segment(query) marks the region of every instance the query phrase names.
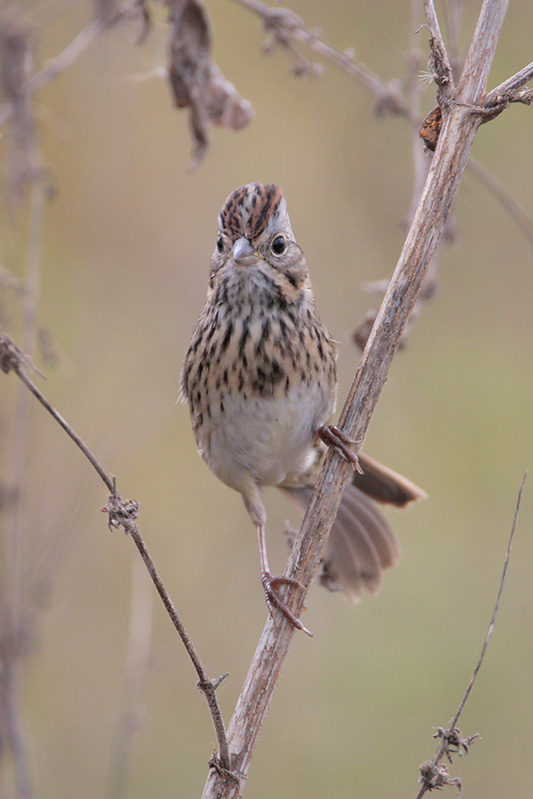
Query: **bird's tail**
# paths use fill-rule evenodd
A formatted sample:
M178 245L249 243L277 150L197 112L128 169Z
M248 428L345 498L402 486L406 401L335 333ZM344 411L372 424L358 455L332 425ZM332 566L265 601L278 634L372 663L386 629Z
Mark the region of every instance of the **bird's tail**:
M396 534L373 500L403 508L427 495L412 482L363 454L358 453L363 474L354 471L351 483L346 487L337 516L330 533L323 558L320 582L331 591L341 591L350 602L357 601L363 588L375 594L379 590L383 571L397 563L401 550ZM283 488L302 510L306 509L312 493L312 486Z

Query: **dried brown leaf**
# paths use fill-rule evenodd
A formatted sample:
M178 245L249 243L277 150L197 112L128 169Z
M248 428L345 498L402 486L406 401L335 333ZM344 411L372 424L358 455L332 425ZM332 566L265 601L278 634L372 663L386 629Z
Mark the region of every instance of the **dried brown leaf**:
M423 140L427 149L431 151L435 151L442 124L442 112L440 107L436 106L426 117L421 124L419 130L419 135Z
M236 89L223 75L211 58L211 32L207 11L201 0L169 0L171 30L169 44L169 78L176 106L189 109L189 122L193 138L192 167L196 166L206 152L209 144L208 131L211 124L217 124L238 131L251 120L253 113L250 103L242 99Z

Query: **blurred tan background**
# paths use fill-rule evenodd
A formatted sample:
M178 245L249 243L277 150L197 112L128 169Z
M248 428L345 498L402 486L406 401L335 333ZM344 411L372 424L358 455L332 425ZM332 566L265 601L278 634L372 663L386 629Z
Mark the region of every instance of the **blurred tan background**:
M153 29L145 45L135 47L136 24L111 29L35 99L39 137L57 196L45 208L41 257L39 320L51 333L60 360L55 368L35 358L48 380L34 379L117 479L120 494L141 501L139 527L211 676L230 671L218 694L228 722L266 616L255 533L238 495L219 483L197 455L186 406L176 404L180 365L204 297L219 208L231 189L251 180L280 183L287 197L294 231L307 257L322 318L340 344L340 398L346 393L359 357L349 337L358 319L379 300L363 292L362 283L390 277L400 251L412 192L412 133L403 119L373 115L373 97L330 64L321 80L292 78L286 53L263 54L259 20L234 2L208 2L214 26L214 60L255 109L255 120L240 134L214 128L208 155L195 173L188 173L190 146L186 112L174 110L165 80L147 74L164 65L167 29L163 9L156 9ZM430 499L406 514L391 514L404 548L401 566L387 575L380 598L365 597L356 608L314 586L304 620L316 637L297 635L256 752L246 791L249 799L416 795L419 764L434 754L433 728L452 718L478 657L495 600L520 481L533 464L532 403L533 248L509 214L474 176L466 172L455 209L456 241L441 250L438 295L425 305L395 361L365 443L366 450L426 488ZM42 408L32 401L30 458L23 497L25 587L39 608L30 623L33 647L24 665L19 697L37 797L110 797L110 758L123 700L135 547L121 532L109 532L102 513L106 491L80 453ZM525 491L505 595L485 664L460 724L465 736L479 731L483 740L449 770L463 778L465 797L523 797L531 783L530 728L533 709L532 647L533 483ZM150 662L138 701L128 797L199 797L215 735L192 668L158 600L154 598ZM357 58L386 80L403 77L412 31L409 2L382 0L325 4L294 0L290 7L339 48L355 47ZM531 110L519 105L480 130L473 152L533 218ZM92 5L57 1L17 5L34 24L42 61L62 50L90 18ZM492 87L530 62L533 15L529 0L515 0L509 12L489 83ZM2 264L21 278L25 259L24 208L2 214ZM284 523L298 520L283 497L267 493L269 551L276 570L285 563ZM0 379L3 480L9 481L17 384L12 375ZM4 329L16 338L22 330L18 302L8 295L2 305ZM466 9L461 42L469 41L479 3ZM433 88L425 86L423 116L435 105Z

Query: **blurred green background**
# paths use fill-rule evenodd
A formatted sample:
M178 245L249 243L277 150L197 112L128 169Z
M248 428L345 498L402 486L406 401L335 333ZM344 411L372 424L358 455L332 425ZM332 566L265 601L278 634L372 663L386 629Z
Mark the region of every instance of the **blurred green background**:
M359 318L379 301L362 290L362 283L390 277L401 249L412 190L412 132L400 117L376 118L369 93L329 64L321 80L293 78L286 53L263 54L260 21L237 3L208 2L214 26L214 60L255 109L255 120L241 133L213 129L210 151L196 173L188 173L190 146L186 112L174 110L165 80L150 74L165 63L167 24L160 8L146 44L135 46L138 25L123 25L109 31L35 99L38 132L56 194L44 211L38 320L50 331L60 359L55 369L35 357L47 380L34 379L115 476L121 495L141 501L140 527L153 557L211 676L231 672L218 692L228 722L266 616L255 533L239 496L217 481L197 455L186 407L177 404L179 368L204 297L219 208L231 189L252 179L282 184L296 235L307 257L322 318L340 344L340 400L349 386L359 357L350 336ZM425 307L396 358L365 443L366 450L426 488L430 499L405 514L390 514L403 545L402 563L386 579L379 599L366 596L356 608L314 586L304 620L316 637L296 636L254 758L245 794L249 799L416 795L419 764L434 754L433 728L452 718L477 660L492 611L522 474L533 465L532 402L532 246L500 203L467 171L455 207L456 241L443 247L438 268L439 292ZM148 609L133 543L105 525L105 490L83 457L43 409L32 401L30 455L22 497L24 585L31 608L32 652L25 661L19 694L36 794L40 797L110 797L111 752L123 706L132 594ZM485 664L460 724L465 736L479 731L483 740L449 770L463 778L464 796L525 797L531 783L530 728L533 709L532 647L533 484L526 487L504 599ZM192 668L158 600L154 597L149 666L138 698L128 797L199 797L215 735ZM386 80L403 77L413 29L409 2L381 0L324 4L295 0L290 7L339 48L355 47L357 58ZM518 105L479 131L473 152L533 218L531 110ZM17 5L35 27L41 61L58 53L91 17L92 5L58 1ZM530 62L533 15L529 0L512 2L489 82L492 87ZM2 263L20 278L26 252L24 209L2 216ZM276 571L285 563L284 523L298 521L284 498L271 491L267 495L269 553ZM10 480L17 380L1 376L1 455L5 482ZM22 329L17 301L8 295L2 305L4 329L16 338ZM469 3L460 43L469 41L479 4ZM422 117L435 105L433 88L425 84Z

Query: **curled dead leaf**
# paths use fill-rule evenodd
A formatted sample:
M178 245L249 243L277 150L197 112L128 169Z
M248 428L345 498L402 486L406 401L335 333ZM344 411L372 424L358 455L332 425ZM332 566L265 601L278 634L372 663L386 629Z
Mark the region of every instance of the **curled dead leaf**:
M207 151L209 142L208 131L211 124L217 124L238 131L249 122L253 115L252 105L241 97L231 82L226 79L211 58L211 31L206 8L201 0L169 0L171 30L168 50L169 54L168 72L173 95L177 108L189 108L189 121L193 139L192 168L196 167Z

